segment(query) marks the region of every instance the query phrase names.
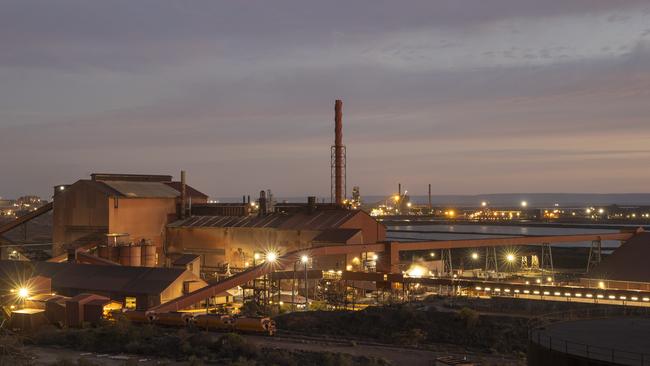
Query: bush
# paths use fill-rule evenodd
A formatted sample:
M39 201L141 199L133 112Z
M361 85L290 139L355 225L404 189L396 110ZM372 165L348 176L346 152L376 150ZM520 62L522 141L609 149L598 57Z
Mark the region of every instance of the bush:
M460 310L458 314L459 318L463 320L465 324L468 329L472 329L478 324L479 318L479 313L473 310L466 307L465 307Z

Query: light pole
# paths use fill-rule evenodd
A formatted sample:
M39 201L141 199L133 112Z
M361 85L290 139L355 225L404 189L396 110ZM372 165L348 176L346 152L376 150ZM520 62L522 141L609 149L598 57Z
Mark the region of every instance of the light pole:
M309 257L306 255L302 255L301 257L301 261L304 265L304 269L305 281L304 279L305 285L304 283L305 289L305 311L309 310L308 309L308 280L307 269L307 265L309 261Z

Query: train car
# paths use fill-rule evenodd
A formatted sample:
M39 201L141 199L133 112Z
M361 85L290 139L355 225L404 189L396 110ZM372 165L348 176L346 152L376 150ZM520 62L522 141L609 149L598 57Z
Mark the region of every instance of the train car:
M149 315L142 311L127 311L123 313L125 317L133 323L142 324L147 324L151 323L153 319L153 315Z
M225 331L234 331L234 326L235 322L234 318L228 315L205 314L201 314L194 317L194 324L200 329L208 330Z
M165 326L180 327L185 327L192 323L194 318L192 314L179 312L171 312L167 313L152 314L152 318L153 316L152 322L157 325Z
M276 326L275 322L271 319L267 317L241 317L235 319L235 330L240 332L253 333L261 333L266 334L272 336L276 333Z

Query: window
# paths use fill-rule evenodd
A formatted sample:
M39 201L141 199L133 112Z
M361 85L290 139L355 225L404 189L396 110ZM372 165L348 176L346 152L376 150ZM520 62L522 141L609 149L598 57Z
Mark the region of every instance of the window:
M136 308L136 298L134 297L126 297L125 300L125 308L131 310L135 310Z

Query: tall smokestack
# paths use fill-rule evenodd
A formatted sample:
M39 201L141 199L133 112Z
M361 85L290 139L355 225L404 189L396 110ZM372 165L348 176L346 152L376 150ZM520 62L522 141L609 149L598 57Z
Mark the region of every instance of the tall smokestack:
M432 207L431 187L431 184L429 184L428 187L428 205L430 211Z
M335 103L335 155L335 202L338 205L342 205L344 200L343 181L344 155L342 123L342 100L336 100Z
M401 187L401 183L398 183L398 196L401 197L402 193Z

